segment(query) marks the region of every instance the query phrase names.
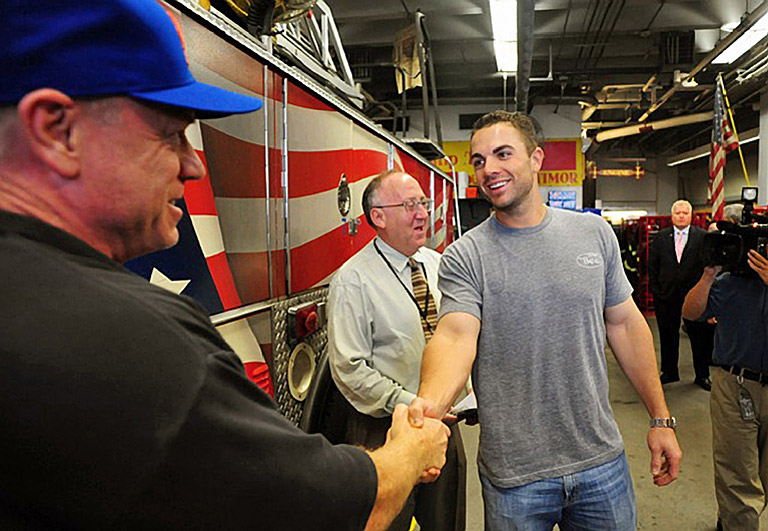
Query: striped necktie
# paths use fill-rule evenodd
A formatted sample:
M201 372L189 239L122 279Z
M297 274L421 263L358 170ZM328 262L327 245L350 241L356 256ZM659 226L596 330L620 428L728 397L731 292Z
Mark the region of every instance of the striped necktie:
M437 312L435 302L431 293L429 293L426 305L426 312L424 312L425 301L428 291L428 286L420 264L413 259L409 259L409 265L411 268L411 275L413 294L418 304L421 316L422 327L426 341L430 341L437 324Z

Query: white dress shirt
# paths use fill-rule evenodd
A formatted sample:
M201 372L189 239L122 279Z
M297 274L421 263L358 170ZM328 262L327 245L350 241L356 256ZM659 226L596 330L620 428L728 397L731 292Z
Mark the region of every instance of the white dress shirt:
M377 237L340 268L331 281L328 302L328 334L329 362L332 375L341 392L359 412L376 417L391 415L397 403L409 404L418 390L422 355L425 343L419 311L406 290L412 290L408 257L397 251ZM423 264L431 294L439 309L440 295L437 286L437 273L441 255L433 250L423 247L411 257ZM380 256L374 245L380 250L393 269Z
M686 228L681 230L674 227L673 234L673 241L677 241L678 234L681 233L683 234L683 238L682 240L684 249L686 245L688 240L688 238L690 229L690 225L686 227Z

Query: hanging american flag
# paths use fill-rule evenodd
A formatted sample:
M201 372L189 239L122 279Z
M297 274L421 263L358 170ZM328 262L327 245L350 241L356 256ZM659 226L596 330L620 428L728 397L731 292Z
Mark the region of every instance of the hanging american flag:
M723 96L721 88L722 81L719 76L716 82L712 139L709 169L709 193L712 206L712 219L716 221L722 219L724 206L724 170L726 159L726 154L731 152L738 148L738 141L731 128L723 103Z

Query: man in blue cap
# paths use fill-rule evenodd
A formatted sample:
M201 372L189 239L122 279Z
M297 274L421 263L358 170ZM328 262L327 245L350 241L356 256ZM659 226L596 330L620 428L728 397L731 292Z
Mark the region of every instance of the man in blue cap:
M306 435L281 417L268 397L248 381L235 354L194 301L152 286L119 265L130 258L176 244L182 211L174 204L182 197L185 181L202 177L204 167L185 137L185 129L196 118L251 112L261 107L259 100L196 82L189 72L176 28L162 7L151 0L9 0L3 4L4 49L0 59L0 269L0 454L0 529L381 529L395 516L415 483L436 477L443 462L448 430L438 420L419 429L409 425L404 407L397 409L387 445L370 454L350 446L332 446L319 435Z

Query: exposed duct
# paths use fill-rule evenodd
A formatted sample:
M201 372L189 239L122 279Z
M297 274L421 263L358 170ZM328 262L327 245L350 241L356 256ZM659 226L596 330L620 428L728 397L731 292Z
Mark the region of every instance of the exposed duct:
M528 95L530 87L530 77L533 51L534 29L534 0L518 0L518 70L516 78L516 110L527 113L528 109Z
M709 111L690 115L676 117L649 123L636 124L600 132L594 137L598 143L613 139L647 132L713 120L713 111Z
M752 25L768 11L768 0L766 0L760 5L747 17L741 22L739 26L724 39L701 61L694 67L688 75L688 79L692 78L699 72L708 66L713 60L719 56L721 52L748 30ZM639 118L639 122L645 121L649 116L674 95L682 86L681 84L675 84L655 103Z

